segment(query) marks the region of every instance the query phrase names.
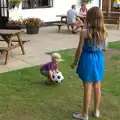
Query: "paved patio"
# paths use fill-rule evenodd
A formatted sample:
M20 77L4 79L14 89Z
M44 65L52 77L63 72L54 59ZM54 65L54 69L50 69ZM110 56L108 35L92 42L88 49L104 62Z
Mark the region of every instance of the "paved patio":
M26 40L30 40L30 42L29 42L24 45L26 53L25 55L22 55L20 48L17 48L11 51L9 57L8 63L7 65L3 65L4 61L4 56L1 56L0 59L0 73L24 68L29 67L35 66L38 65L43 64L48 61L50 60L50 56L46 54L48 52L60 50L64 49L75 48L77 45L79 38L79 34L75 35L76 34L70 34L72 33L65 28L61 29L61 33L58 33L57 31L57 27L55 26L51 27L46 27L40 28L40 30L39 34L35 35L28 35L25 33L22 34L22 39ZM116 41L120 40L120 30L114 30L117 28L109 28L109 41ZM0 44L0 46L4 45L4 43L2 44Z

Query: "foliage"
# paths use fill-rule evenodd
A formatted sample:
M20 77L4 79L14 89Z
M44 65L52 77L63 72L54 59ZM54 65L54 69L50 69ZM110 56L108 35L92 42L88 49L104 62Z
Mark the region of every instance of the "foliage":
M87 4L92 2L94 0L83 0L80 2L85 3Z
M9 2L8 0L9 4L14 5L19 5L22 0L9 0Z
M40 19L38 18L28 18L23 20L24 25L29 26L40 26L42 22L43 23L44 22Z
M14 25L19 26L23 25L23 22L19 20L9 20L8 23L10 25Z

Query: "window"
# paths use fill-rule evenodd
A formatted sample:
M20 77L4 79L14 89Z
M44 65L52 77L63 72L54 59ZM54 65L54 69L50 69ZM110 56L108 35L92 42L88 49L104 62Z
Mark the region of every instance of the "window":
M53 0L23 0L22 3L22 8L25 9L39 8L46 8L53 7Z

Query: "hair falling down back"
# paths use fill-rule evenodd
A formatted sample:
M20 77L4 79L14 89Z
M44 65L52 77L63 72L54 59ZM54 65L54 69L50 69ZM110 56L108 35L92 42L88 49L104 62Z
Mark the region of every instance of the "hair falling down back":
M104 18L103 13L101 9L97 7L93 7L88 10L86 20L87 22L88 36L90 40L94 40L98 41L98 44L101 44L102 41L107 39L108 35L108 33L104 23Z

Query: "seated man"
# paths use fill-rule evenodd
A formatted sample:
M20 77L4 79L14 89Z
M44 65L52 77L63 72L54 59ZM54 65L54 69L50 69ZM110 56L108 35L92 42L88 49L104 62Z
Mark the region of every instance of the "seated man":
M76 5L72 5L72 7L69 11L68 9L67 16L67 24L68 24L72 25L73 24L74 25L75 24L81 24L83 22L79 19L77 19L77 16L79 18L79 15L76 10ZM71 26L72 30L72 33L76 33L76 30L81 27L78 26L74 29L73 25L72 27Z

